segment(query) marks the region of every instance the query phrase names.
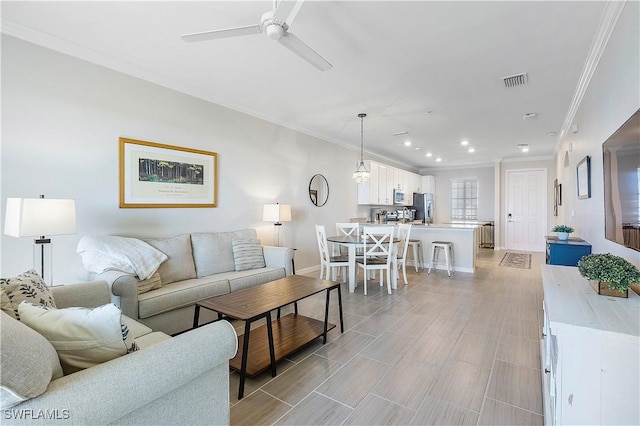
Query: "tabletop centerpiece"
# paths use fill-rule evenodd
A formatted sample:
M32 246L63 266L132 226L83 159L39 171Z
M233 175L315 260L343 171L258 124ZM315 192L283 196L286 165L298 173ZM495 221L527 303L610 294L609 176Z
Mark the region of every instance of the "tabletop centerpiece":
M567 240L569 236L569 234L574 232L574 228L571 227L566 225L557 225L553 227L551 231L557 233L557 238L560 240Z
M582 257L578 263L578 269L581 275L589 280L590 284L598 294L607 296L624 297L628 297L628 289L632 283L640 282L640 272L638 268L622 257L608 253L604 254L592 254Z

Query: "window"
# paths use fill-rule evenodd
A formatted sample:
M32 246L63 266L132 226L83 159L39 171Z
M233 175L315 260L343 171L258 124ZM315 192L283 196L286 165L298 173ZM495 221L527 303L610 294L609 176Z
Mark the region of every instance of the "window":
M465 178L463 179L451 179L451 220L477 220L478 192L478 178Z

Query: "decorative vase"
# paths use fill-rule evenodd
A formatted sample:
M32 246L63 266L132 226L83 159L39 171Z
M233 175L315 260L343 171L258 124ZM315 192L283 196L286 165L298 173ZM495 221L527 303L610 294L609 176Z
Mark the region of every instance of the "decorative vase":
M625 291L615 290L609 289L607 282L595 281L589 281L592 288L600 295L617 297L628 298L628 289L624 290Z
M568 240L569 234L568 232L557 232L557 236L558 240Z

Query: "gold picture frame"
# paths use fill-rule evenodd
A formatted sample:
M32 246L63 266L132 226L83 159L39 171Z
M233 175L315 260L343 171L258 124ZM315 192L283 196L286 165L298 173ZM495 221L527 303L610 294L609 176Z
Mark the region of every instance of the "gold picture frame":
M119 208L217 208L217 153L213 152L126 138L119 138Z

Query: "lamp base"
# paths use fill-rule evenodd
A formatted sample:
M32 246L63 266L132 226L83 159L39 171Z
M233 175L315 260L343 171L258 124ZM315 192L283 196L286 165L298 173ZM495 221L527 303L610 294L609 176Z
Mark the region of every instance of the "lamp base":
M48 286L53 286L52 247L51 239L42 237L34 240L33 249L33 269L37 271Z

